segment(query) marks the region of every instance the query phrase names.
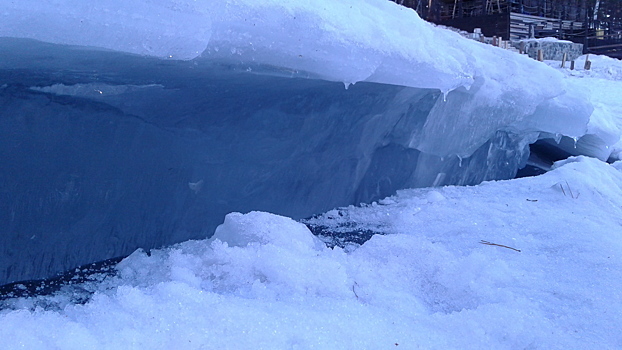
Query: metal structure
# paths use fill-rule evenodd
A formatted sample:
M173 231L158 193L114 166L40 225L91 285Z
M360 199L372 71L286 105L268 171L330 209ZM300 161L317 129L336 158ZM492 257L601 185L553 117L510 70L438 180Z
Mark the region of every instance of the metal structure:
M400 4L415 9L422 18L434 23L455 27L469 32L476 28L481 28L484 35L516 40L532 37L554 37L584 44L585 53L605 54L613 57L622 58L622 0L393 0Z

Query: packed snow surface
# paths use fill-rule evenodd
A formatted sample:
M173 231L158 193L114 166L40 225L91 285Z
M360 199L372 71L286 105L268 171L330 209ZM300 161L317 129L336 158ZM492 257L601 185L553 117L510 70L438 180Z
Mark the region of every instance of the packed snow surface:
M363 244L329 248L303 225L288 218L262 212L230 213L211 239L187 242L147 254L140 249L117 265L118 275L101 283L91 301L84 305L67 304L70 294L15 301L13 310L0 311L1 349L338 349L585 349L589 348L612 349L622 347L619 325L622 315L622 163L608 164L592 158L580 157L557 163L555 170L538 177L484 183L477 186L406 190L372 205L336 209L313 219L313 223L336 229L347 226L382 232Z

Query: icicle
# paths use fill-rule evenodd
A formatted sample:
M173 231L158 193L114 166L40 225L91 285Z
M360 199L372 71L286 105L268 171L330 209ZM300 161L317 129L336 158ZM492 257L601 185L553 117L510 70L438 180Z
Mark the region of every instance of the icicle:
M462 163L463 159L461 156L457 156L459 160L459 167L462 167Z
M351 83L347 82L343 82L346 90L348 90L349 87Z

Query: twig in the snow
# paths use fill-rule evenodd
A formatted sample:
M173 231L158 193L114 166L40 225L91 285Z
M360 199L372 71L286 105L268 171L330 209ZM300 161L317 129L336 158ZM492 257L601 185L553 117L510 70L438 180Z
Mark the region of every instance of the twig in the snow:
M358 286L357 282L355 281L352 287L352 290L357 299L359 299L359 297L356 292L354 287L356 286L354 285Z
M579 197L580 193L578 193L576 197L574 195L571 188L570 187L567 181L565 181L571 196L571 198L576 199Z
M572 190L567 181L565 181L567 188L570 194L570 197L574 199L578 199L580 194L581 193L577 193L576 197L572 191ZM566 196L567 196L566 192L564 189L563 185L560 183L559 184L561 190L565 197Z
M483 244L487 245L503 247L509 249L519 252L521 252L521 250L511 247L504 245L493 243L487 241L481 240L480 243Z

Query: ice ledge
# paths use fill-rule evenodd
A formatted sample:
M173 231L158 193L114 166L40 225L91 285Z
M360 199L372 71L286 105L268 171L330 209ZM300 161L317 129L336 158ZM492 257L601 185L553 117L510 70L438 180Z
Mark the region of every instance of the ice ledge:
M560 94L560 74L527 59L499 49L493 49L465 39L450 31L438 28L420 19L415 12L387 1L369 0L364 1L346 0L338 2L310 1L259 2L250 0L204 1L178 0L173 2L104 0L89 5L77 0L65 0L52 4L31 0L8 3L0 14L0 37L33 39L48 43L92 47L140 55L179 60L203 59L243 65L269 65L312 74L327 80L349 84L364 81L423 88L436 88L446 93L459 87L469 87L478 79L493 81L508 89L527 91L527 98L549 98Z
M29 0L9 4L0 23L0 38L27 38L54 44L96 47L123 53L175 60L188 60L197 67L195 75L200 75L202 67L214 64L233 65L249 71L274 67L272 74L285 72L293 76L307 76L329 81L343 82L346 87L357 82L369 82L427 89L437 89L450 98L438 103L426 124L422 139L411 142L410 147L422 150L429 144L427 151L440 156L455 154L465 158L501 128L517 123L533 114L539 105L565 94L561 73L547 66L511 52L465 39L453 32L425 22L413 11L384 0L326 2L322 1L302 2L293 1L263 2L240 0L198 2L183 0L167 3L144 0L125 1L111 0L100 1L94 8L75 0L64 0L53 6ZM13 69L17 68L30 69L44 61L55 60L55 54L64 55L65 66L75 64L75 59L62 50L48 50L44 56L28 53L13 64L0 61L0 68ZM116 63L112 54L105 63L108 71L122 70L119 76L135 74L125 67L131 59L124 57ZM446 140L457 136L476 141L454 147L438 147L438 137L441 133ZM85 60L104 61L96 55L84 54ZM456 123L447 123L447 115L452 115ZM159 63L150 61L149 66L156 69ZM484 125L485 132L473 130ZM435 140L425 141L426 134Z
M132 1L104 0L93 3L76 0L65 0L52 2L32 0L22 0L4 4L0 16L0 37L8 37L30 39L56 44L90 47L141 55L184 60L195 58L205 50L211 34L211 19L196 10L192 1L160 2L156 1Z

